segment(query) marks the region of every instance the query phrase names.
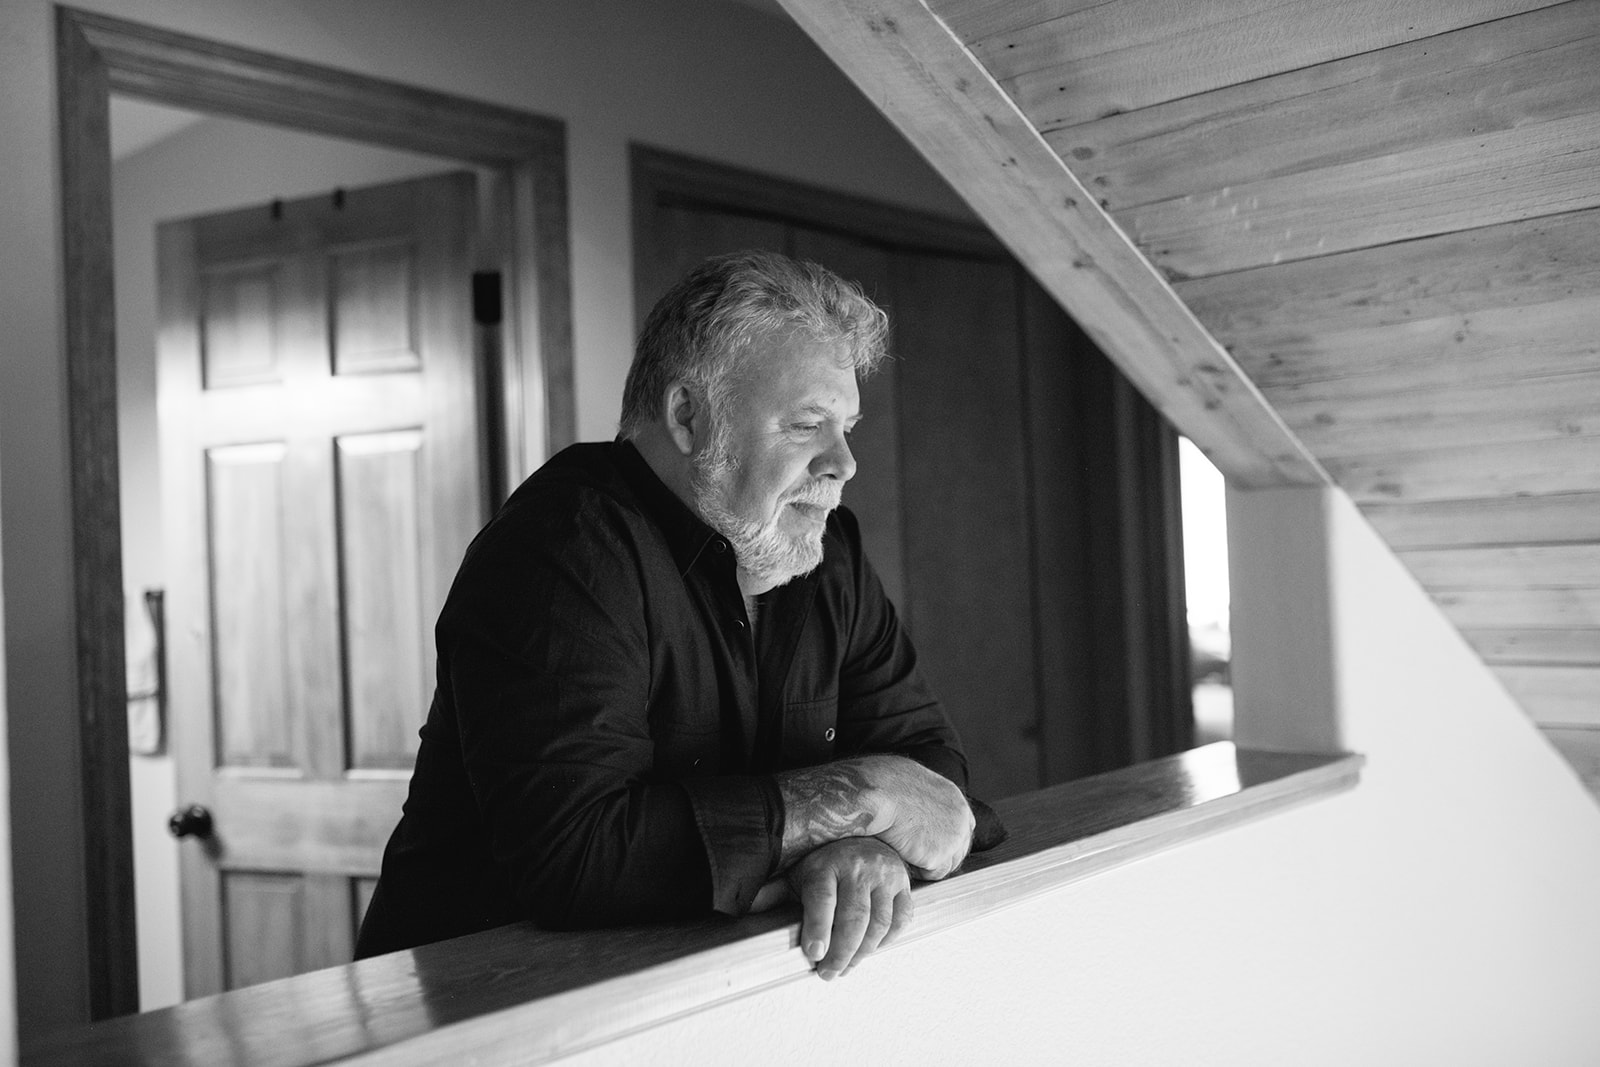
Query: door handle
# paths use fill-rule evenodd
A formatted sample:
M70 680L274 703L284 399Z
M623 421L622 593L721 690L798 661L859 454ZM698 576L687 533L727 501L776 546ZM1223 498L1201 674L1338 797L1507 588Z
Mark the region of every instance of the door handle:
M204 839L211 836L213 828L212 814L203 805L193 804L175 811L170 817L167 824L170 833L177 839L192 835Z

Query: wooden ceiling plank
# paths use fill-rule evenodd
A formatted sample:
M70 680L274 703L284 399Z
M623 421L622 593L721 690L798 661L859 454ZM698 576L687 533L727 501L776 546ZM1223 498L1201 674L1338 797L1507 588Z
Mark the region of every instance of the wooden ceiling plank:
M1600 290L1600 210L1591 209L1475 228L1245 271L1184 281L1174 285L1180 296L1219 337L1267 345L1278 339L1327 331L1390 325L1549 302Z
M1509 665L1600 666L1600 629L1502 628L1463 629L1462 634L1487 663Z
M1583 786L1600 802L1600 729L1583 727L1575 728L1547 728L1541 731L1559 753L1573 767Z
M1600 20L1589 5L1569 3L1329 62L1065 128L1054 128L1046 117L1030 113L1048 141L1112 210L1413 149L1419 146L1580 114L1600 108Z
M1397 554L1414 576L1431 591L1438 592L1455 589L1592 588L1600 595L1600 542L1589 544L1513 546L1411 550L1401 550Z
M1533 720L1542 726L1565 727L1600 727L1600 668L1576 666L1496 666L1493 671Z
M1512 496L1503 498L1442 500L1420 503L1381 503L1363 505L1362 512L1388 545L1396 550L1458 546L1479 546L1546 543L1600 542L1600 493L1575 493L1543 496Z
M928 5L948 26L958 39L966 43L1051 22L1083 10L1104 4L1106 0L929 0Z
M971 50L1041 129L1068 126L1443 33L1551 5L1552 0L1463 0L1445 5L1433 0L1343 0L1335 5L1315 0L1232 0L1228 3L1195 3L1191 0L1115 0L1041 22L1031 22L1041 12L1019 13L1019 29L970 40ZM961 25L960 2L936 3L941 14Z
M1320 256L1515 220L1600 206L1600 111L1427 146L1390 155L1159 202L1116 213L1137 244L1168 277L1177 280Z
M941 173L1163 415L1204 450L1223 473L1242 486L1325 484L1326 476L1227 355L1091 197L943 23L918 0L880 0L869 7L847 0L782 0L794 19Z
M1588 371L1515 380L1514 388L1506 380L1459 383L1451 379L1447 360L1427 364L1436 372L1426 388L1400 391L1389 388L1392 375L1321 382L1313 390L1264 388L1265 395L1296 435L1321 459L1395 451L1416 451L1515 441L1535 441L1566 437L1600 435L1600 367ZM1514 351L1505 357L1506 364L1518 358Z
M1336 481L1358 504L1408 501L1451 500L1478 497L1600 492L1600 437L1571 437L1546 441L1518 442L1396 454L1329 458L1323 462Z
M1450 620L1461 630L1496 627L1517 628L1562 628L1580 630L1600 627L1600 591L1589 589L1563 590L1487 590L1453 591L1434 594L1433 598Z
M1288 324L1275 332L1259 331L1248 338L1220 335L1244 370L1275 404L1342 400L1380 392L1411 393L1460 385L1518 382L1600 368L1600 303L1591 292L1547 304L1481 310L1387 326L1295 332Z

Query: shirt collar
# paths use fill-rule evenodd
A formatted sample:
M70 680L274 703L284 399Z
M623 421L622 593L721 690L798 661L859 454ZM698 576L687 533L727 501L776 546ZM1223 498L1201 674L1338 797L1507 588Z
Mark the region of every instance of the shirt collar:
M630 441L619 438L611 443L616 464L635 493L643 509L662 531L681 574L686 574L702 556L732 577L735 569L732 547L727 540L707 525L662 481Z

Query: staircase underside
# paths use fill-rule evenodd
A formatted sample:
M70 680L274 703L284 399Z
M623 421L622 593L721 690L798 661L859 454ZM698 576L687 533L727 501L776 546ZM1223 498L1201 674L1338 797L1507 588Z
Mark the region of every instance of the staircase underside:
M1332 484L1346 491L1523 707L1600 798L1600 3L1593 0L1217 0L782 0L793 16L908 136L1134 381L1238 485Z

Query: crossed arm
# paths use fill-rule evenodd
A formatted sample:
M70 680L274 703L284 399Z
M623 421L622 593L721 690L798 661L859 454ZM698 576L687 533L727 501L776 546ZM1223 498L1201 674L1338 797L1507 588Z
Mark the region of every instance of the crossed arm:
M635 537L625 510L604 498L555 499L546 507L511 512L475 542L439 622L440 698L424 742L430 767L441 766L426 794L466 794L443 815L417 804L414 837L448 840L456 813L482 828L486 863L496 872L492 892L473 876L449 887L451 901L490 896L500 912L561 928L674 919L703 910L708 889L715 909L733 915L795 895L804 905L804 945L829 978L901 930L910 917L910 879L944 877L960 863L971 844L973 816L955 778L963 767L953 730L917 673L914 655L852 533L845 541L856 575L830 594L848 607L847 642L814 641L818 676L837 675L839 751L874 753L777 774L774 780L731 763L725 772L690 773L691 742L719 727L722 695L696 669L657 673L665 657L653 654L652 629L695 614L678 569L649 537ZM771 835L781 807L783 831L774 868ZM669 722L664 734L649 717L653 707ZM576 514L584 536L565 528ZM684 636L685 657L699 646Z
M832 979L900 934L911 921L910 876L937 881L958 868L971 845L975 819L961 790L946 778L903 756L870 755L778 774L785 818L780 864L782 876L758 893L754 907L761 910L793 895L802 903L801 948L823 979Z

